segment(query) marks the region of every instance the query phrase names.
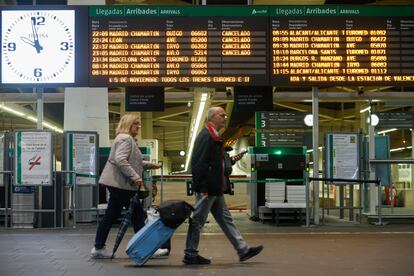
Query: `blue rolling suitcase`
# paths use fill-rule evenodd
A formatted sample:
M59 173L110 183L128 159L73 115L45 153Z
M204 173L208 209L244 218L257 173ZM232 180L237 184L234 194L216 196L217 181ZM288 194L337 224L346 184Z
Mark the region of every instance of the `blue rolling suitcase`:
M170 238L171 238L174 232L174 229L167 226L158 218L158 219L146 224L143 228L134 235L128 243L126 251L127 255L133 260L136 265L140 266L144 265L157 249L158 249Z

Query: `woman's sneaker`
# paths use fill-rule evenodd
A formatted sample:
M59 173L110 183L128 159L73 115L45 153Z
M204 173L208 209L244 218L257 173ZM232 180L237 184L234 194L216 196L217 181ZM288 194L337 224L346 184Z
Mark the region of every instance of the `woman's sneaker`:
M94 246L91 251L91 257L97 259L108 259L112 257L112 253L108 252L104 247L101 249L96 249Z
M169 254L169 250L168 249L164 249L160 248L150 257L153 259L168 258Z

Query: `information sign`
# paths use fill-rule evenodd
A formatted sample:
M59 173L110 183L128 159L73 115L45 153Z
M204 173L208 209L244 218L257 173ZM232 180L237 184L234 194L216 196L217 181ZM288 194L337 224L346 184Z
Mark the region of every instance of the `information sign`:
M90 53L90 86L149 85L176 85L195 86L206 85L210 86L223 85L266 85L268 81L267 42L268 24L267 7L262 8L242 6L224 7L194 7L114 6L108 7L101 6L90 8L90 24L91 28L90 41L91 48Z
M98 141L98 134L95 132L65 132L66 142L66 163L67 170L75 172L76 176L76 184L79 185L91 184L92 185L97 184L97 178L98 172L97 161L98 147L97 149ZM72 184L72 177L67 177L67 184Z
M380 112L375 114L378 115L379 121L377 126L376 127L377 129L394 128L413 128L414 126L413 124L414 120L414 113L411 111L390 111L386 112Z
M325 162L326 166L327 166L325 170L327 179L328 178L359 179L360 170L359 169L360 152L359 151L359 135L356 133L327 133L325 137L326 157Z
M377 6L373 7L351 6L271 6L269 11L271 28L270 32L272 72L271 85L308 85L345 84L349 85L394 84L402 85L414 82L414 7L401 7Z
M22 185L26 186L41 185L52 185L52 132L36 131L16 131L14 139L15 139L14 178L14 185Z

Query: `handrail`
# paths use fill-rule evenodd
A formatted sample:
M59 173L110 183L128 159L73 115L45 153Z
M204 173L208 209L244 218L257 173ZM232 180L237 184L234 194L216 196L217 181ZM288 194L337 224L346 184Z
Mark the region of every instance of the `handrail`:
M239 179L229 178L235 183L264 183L283 182L302 182L306 179L301 178L291 179L279 179L261 180L243 179L237 180ZM182 182L191 181L192 179L191 177L185 178L175 178L169 179L164 176L163 181L166 182ZM149 178L144 178L144 181L161 181L161 176L160 178L156 177L151 177Z
M308 192L309 188L309 182L307 177L303 178L285 179L267 179L261 180L253 179L249 179L245 176L230 176L231 182L236 183L268 183L291 182L301 182L305 183L306 189L306 227L309 227L310 223L309 194ZM172 175L164 176L161 172L161 175L154 175L151 177L143 178L144 181L150 181L154 182L161 181L161 195L162 195L163 187L162 189L163 182L186 182L187 184L192 181L192 175ZM161 197L161 203L162 201L162 196Z
M376 185L378 188L378 220L377 225L383 225L382 218L382 209L381 204L382 206L381 191L381 181L380 179L372 180L350 179L338 178L319 178L309 177L310 182L311 181L315 180L320 181L324 181L326 185L327 184L333 184L333 182L341 182L356 183L360 184L369 183L377 184ZM341 185L341 183L335 183L335 185ZM359 202L360 202L361 205L361 199Z
M319 181L330 182L338 182L363 183L373 183L378 185L380 184L380 180L379 179L375 180L366 180L354 179L336 178L319 178L309 177L309 180L314 181L314 180Z
M63 178L61 179L61 183L64 183L62 187L61 198L61 228L63 228L64 222L63 218L65 212L71 212L73 217L73 228L76 228L77 222L77 212L96 212L96 220L99 221L99 210L98 206L89 208L78 208L76 203L77 199L76 195L78 186L80 186L76 181L76 176L82 176L83 174L76 173L76 170L62 170L60 171L56 171L56 173L60 173L62 174L69 175L69 177L73 177L73 181L71 185L66 185ZM64 196L64 189L69 187L71 189L72 197L72 205L67 208L63 208ZM96 195L97 206L99 203L99 189L97 186L96 191ZM97 184L85 184L85 186L94 186ZM97 177L94 175L86 175L92 178ZM84 186L84 184L81 185Z
M64 195L65 191L64 189L67 185L63 184L62 186L61 195L61 228L63 228L64 222L64 213L67 212L72 212L73 220L73 228L76 228L76 202L75 204L76 196L76 171L74 170L62 170L58 171L55 171L56 175L58 173L68 175L72 177L75 176L73 180L73 182L72 187L73 185L72 195L71 200L72 198L72 205L71 203L72 208L65 209L64 206ZM61 183L61 184L65 182L62 181L65 181L62 176Z
M406 164L414 164L414 159L370 159L369 162L372 163L389 163Z
M54 185L51 186L54 188L54 209L31 209L17 210L12 208L14 206L8 207L9 201L9 187L10 183L5 183L5 208L0 208L0 211L4 209L5 217L5 228L8 228L8 223L9 209L11 217L15 213L54 213L54 228L58 227L56 226L57 217L57 187L56 176L54 180ZM76 207L76 179L75 177L74 182L71 186L72 190L72 203L70 209L65 209L63 205L64 199L64 192L63 188L60 195L61 197L61 228L63 228L64 222L63 224L64 212L71 212L73 217L74 221L73 227L76 228L76 212L87 212L96 211L98 220L99 214L99 208L87 208L81 209ZM54 174L64 174L73 176L77 176L76 172L72 170L62 170L58 171L53 171ZM15 172L11 171L0 170L0 174L9 174L11 175ZM99 203L99 195L97 191L97 199ZM69 187L63 184L62 187ZM62 178L61 183L64 181Z
M414 159L369 159L369 163L376 164L414 164ZM380 214L381 208L382 207L379 207L378 210L379 221L375 224L380 225L384 225L384 223L382 221L382 214ZM381 194L381 192L378 188L378 202L379 200L378 206L380 206L382 205ZM392 199L393 195L393 189L390 189L390 196ZM393 206L391 202L391 204L391 209Z
M9 193L9 189L8 191L9 185L9 183L4 183L5 191L5 206L4 210L5 218L5 228L8 228L8 213L9 207L8 208L9 200L8 202ZM9 174L12 175L13 173L13 171L2 170L1 172L0 170L0 174L5 174L5 175Z

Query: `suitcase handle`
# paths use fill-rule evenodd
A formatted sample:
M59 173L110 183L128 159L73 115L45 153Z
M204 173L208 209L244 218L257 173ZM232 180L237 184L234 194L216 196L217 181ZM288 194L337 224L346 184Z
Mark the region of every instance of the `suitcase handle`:
M161 173L160 178L160 203L164 202L163 201L163 181L164 183L163 174L163 162L161 161L158 162L160 166L160 175Z

